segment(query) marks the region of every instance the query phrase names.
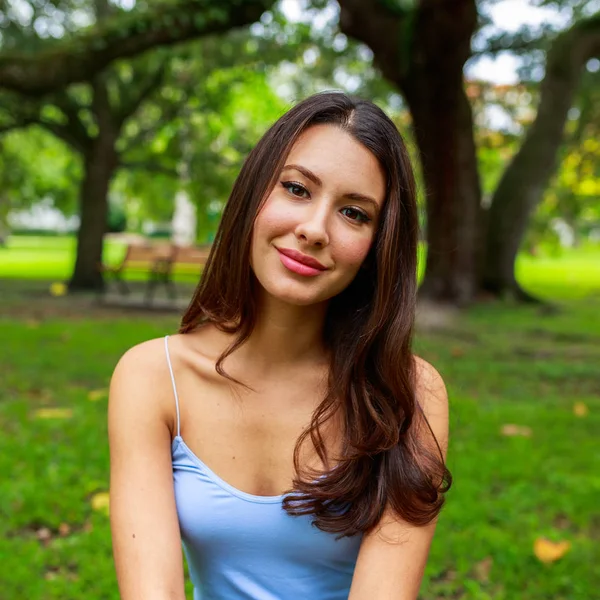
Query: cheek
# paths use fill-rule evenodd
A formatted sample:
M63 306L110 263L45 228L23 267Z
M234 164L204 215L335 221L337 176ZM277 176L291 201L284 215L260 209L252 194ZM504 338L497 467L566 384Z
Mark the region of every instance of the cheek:
M294 224L294 215L289 204L282 202L277 202L276 198L268 198L265 204L257 217L255 224L255 232L261 236L274 236L286 231Z
M342 240L337 244L336 253L337 261L342 262L349 266L359 268L366 258L369 252L372 241L372 236L364 236L366 237L350 240Z

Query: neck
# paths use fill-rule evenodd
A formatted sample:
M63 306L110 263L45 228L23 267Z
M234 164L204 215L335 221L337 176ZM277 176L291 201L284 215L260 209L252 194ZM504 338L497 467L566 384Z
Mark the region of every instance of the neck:
M259 299L257 319L250 337L235 353L246 365L250 365L253 372L266 374L280 372L290 368L308 364L323 363L327 355L323 339L323 330L327 306L326 302L309 306L298 306L283 302L264 293Z

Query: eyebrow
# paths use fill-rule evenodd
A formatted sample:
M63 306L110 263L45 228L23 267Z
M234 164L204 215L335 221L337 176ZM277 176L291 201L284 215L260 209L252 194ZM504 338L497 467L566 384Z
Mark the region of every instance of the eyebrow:
M299 172L316 185L320 187L322 186L322 180L314 173L305 167L295 164L288 164L283 167L282 171L293 169ZM379 204L372 197L359 193L348 193L343 196L351 200L362 201L372 205L373 209L377 212L379 212L380 208Z

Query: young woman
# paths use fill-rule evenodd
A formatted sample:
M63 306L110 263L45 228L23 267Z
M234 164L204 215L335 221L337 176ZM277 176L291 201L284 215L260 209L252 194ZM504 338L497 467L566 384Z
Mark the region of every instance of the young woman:
M271 127L248 157L234 185L205 270L177 334L143 343L126 352L116 367L110 387L109 432L111 455L111 523L117 576L123 600L185 600L181 542L186 553L196 600L414 600L417 596L437 517L452 479L444 464L448 437L448 406L444 384L434 368L410 352L415 307L418 224L413 175L405 147L392 121L374 104L338 93L320 93L298 104Z

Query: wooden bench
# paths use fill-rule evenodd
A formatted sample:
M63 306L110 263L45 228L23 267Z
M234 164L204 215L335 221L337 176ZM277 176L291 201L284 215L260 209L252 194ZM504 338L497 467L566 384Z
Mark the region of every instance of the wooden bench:
M171 276L175 273L189 273L193 275L199 276L208 258L211 248L210 244L203 246L183 246L175 247L174 253L170 260L170 270Z
M130 289L123 277L124 273L134 271L148 273L145 297L146 304L151 304L156 287L160 284L164 285L171 299L176 299L177 291L173 278L174 274L192 274L198 281L202 268L206 262L210 251L210 245L202 246L177 246L169 243L149 245L130 244L121 263L117 266L113 267L102 265L102 270L116 282L122 294L130 294Z
M146 301L151 301L154 290L157 284L165 279L166 268L175 250L173 246L168 244L128 244L124 257L120 264L116 266L101 265L102 271L115 282L123 295L129 295L131 291L129 286L123 277L125 273L135 272L148 274L146 293Z

